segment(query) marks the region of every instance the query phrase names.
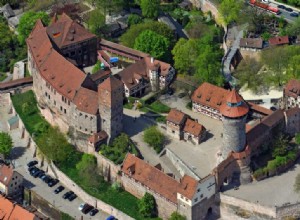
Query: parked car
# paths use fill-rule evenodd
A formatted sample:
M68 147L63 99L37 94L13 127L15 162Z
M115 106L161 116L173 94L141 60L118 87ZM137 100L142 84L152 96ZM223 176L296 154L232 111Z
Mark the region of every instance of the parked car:
M93 209L89 212L90 216L95 216L99 211L99 210L95 208Z
M278 5L277 7L281 9L285 9L287 8L283 5Z
M64 186L61 186L57 187L54 191L55 194L57 194L64 190L66 188Z
M40 178L44 175L45 175L45 171L41 170L40 170L39 174L36 176Z
M37 176L44 172L45 171L39 170L35 172L31 175L35 178L39 177Z
M49 187L52 187L58 183L60 181L57 179L53 179L49 181L48 184Z
M295 17L299 17L299 13L295 12L293 12L289 14L291 15L289 16Z
M43 174L38 177L42 180L48 175L44 173L45 174Z
M70 202L77 198L77 196L74 192L74 194L72 194L67 198Z
M28 167L28 171L30 172L38 167L34 166L31 166L33 167Z
M73 194L75 193L73 191L69 191L65 193L62 197L63 199L67 199L68 198Z
M293 12L293 9L291 8L286 7L285 10L289 12Z
M31 167L37 165L39 163L35 160L31 161L26 165L29 167Z
M49 175L46 175L44 179L43 180L47 185L49 182L53 180Z
M82 203L79 207L80 208L78 208L81 212L83 208L87 205L89 204L86 203Z
M89 213L93 208L94 210L94 207L88 204L80 211L85 214Z
M30 175L33 176L36 172L40 171L40 169L36 167L34 167L34 168L30 170Z
M116 218L115 217L111 215L112 216L107 217L106 220L116 220Z

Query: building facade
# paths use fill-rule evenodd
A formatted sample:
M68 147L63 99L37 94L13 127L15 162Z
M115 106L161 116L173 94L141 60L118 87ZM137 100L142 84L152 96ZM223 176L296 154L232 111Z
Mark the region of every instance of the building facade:
M0 192L10 197L14 197L19 195L22 194L23 190L23 177L21 174L14 170L12 166L9 166L4 164L0 164Z
M285 109L289 109L295 107L300 107L300 81L295 79L292 79L286 84L284 89L283 92L283 104Z

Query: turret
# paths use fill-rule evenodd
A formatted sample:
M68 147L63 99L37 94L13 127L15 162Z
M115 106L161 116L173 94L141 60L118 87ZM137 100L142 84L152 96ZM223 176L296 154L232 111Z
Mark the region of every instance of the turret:
M221 115L222 113L223 129L223 136L222 151L222 155L223 159L227 158L231 152L241 152L245 149L246 141L246 136L245 127L247 115L249 111L249 107L234 88L228 95L225 100L225 102L221 105L220 110Z

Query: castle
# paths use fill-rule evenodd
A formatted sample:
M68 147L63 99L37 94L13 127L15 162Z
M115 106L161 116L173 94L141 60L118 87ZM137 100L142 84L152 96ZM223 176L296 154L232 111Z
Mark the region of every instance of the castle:
M108 138L115 138L122 130L123 104L123 83L111 75L98 85L93 80L89 74L85 74L79 67L90 65L96 63L97 53L97 40L96 36L90 33L77 23L64 14L58 19L53 19L49 27L45 27L39 19L34 28L26 41L28 46L28 69L33 78L33 89L42 112L48 121L59 126L64 131L76 136L83 136L86 141L90 137L98 136L102 138L90 138L91 140L104 141Z

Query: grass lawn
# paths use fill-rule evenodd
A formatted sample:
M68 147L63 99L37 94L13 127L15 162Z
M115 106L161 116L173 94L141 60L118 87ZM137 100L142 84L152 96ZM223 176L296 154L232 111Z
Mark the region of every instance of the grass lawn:
M82 157L83 153L74 150L74 153L69 157L65 159L63 163L57 164L60 169L70 178L89 194L109 204L125 213L130 216L136 219L141 220L145 218L140 215L138 211L138 199L129 193L123 190L118 191L112 188L110 184L104 181L100 175L93 176L89 179L84 178L80 175L78 170L76 168L76 164L80 162ZM11 97L15 108L24 123L26 128L30 134L34 133L36 130L36 125L40 123L47 123L40 113L37 104L34 94L31 90L22 94L17 94ZM91 182L95 182L95 179L97 184L91 186ZM150 218L153 220L157 220L160 218ZM68 216L64 216L65 219L68 219Z
M156 101L152 103L149 106L149 108L155 112L160 113L168 113L170 111L170 107L167 106L159 101Z

